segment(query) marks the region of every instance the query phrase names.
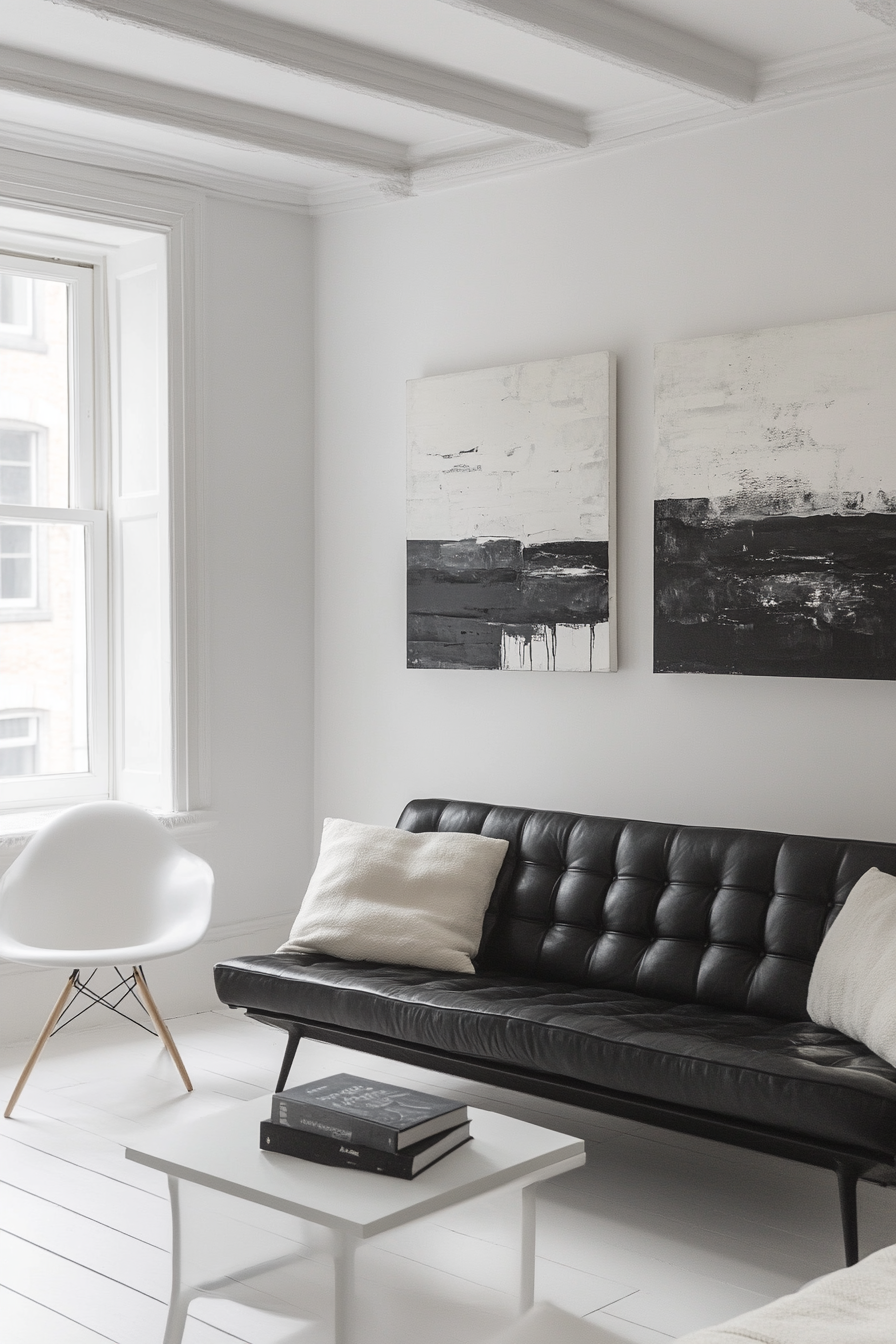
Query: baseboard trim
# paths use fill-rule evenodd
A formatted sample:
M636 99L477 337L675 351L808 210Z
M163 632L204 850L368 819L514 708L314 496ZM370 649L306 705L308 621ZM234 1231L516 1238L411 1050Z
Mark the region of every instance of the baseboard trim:
M263 933L281 933L285 928L287 932L295 918L295 911L291 910L283 913L246 921L239 921L210 927L203 942L220 942L232 938L250 938Z
M212 925L198 945L215 944L232 940L249 940L269 933L279 938L289 927L295 916L294 910L279 914L246 921L234 921L226 924ZM55 967L37 966L0 960L0 979L13 976L58 973L61 968Z
M148 978L163 1017L174 1018L211 1010L221 1006L215 991L213 969L215 963L231 956L268 953L285 940L294 917L294 910L251 919L215 923L199 943L183 952L147 963ZM43 1025L50 1007L69 968L38 967L0 961L0 1044L10 1045L34 1038ZM85 1031L102 1024L103 1019L92 1011L70 1029ZM102 982L115 973L101 970L97 982Z

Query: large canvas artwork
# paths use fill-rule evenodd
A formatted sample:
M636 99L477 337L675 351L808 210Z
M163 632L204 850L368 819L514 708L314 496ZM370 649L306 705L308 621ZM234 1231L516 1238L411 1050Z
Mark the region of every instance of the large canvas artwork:
M656 359L658 449L655 518L655 667L656 671L881 679L896 679L896 313L885 314L660 345Z
M600 671L615 670L613 494L615 421L615 361L609 353L597 353L417 380L408 384L408 429L407 660L411 668L552 671Z

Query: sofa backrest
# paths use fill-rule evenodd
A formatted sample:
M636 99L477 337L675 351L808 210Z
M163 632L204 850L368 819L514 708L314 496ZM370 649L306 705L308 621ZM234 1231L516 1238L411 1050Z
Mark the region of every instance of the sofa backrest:
M409 831L463 831L507 839L510 845L484 923L477 967L536 979L634 992L661 1000L703 1004L793 1021L806 1019L806 996L812 964L823 937L858 878L873 865L896 876L896 845L736 830L680 826L436 799L409 802L397 825Z

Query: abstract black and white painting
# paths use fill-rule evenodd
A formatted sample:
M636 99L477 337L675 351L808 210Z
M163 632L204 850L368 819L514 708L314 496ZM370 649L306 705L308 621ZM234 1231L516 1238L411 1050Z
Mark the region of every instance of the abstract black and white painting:
M615 422L615 360L605 352L422 379L408 383L408 429L407 660L409 668L553 671L615 671L613 493Z
M662 345L656 354L657 474L655 512L655 671L879 679L896 679L896 312Z

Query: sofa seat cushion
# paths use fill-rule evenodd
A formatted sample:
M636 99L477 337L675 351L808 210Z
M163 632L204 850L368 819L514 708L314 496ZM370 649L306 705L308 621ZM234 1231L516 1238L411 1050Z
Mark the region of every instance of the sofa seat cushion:
M517 976L479 972L473 976L365 962L349 962L309 952L240 957L215 967L216 989L224 1003L349 1029L588 1084L863 1150L891 1161L896 1153L896 1069L836 1030L805 1021L788 1022L699 1005L671 1003L625 992L526 980Z

